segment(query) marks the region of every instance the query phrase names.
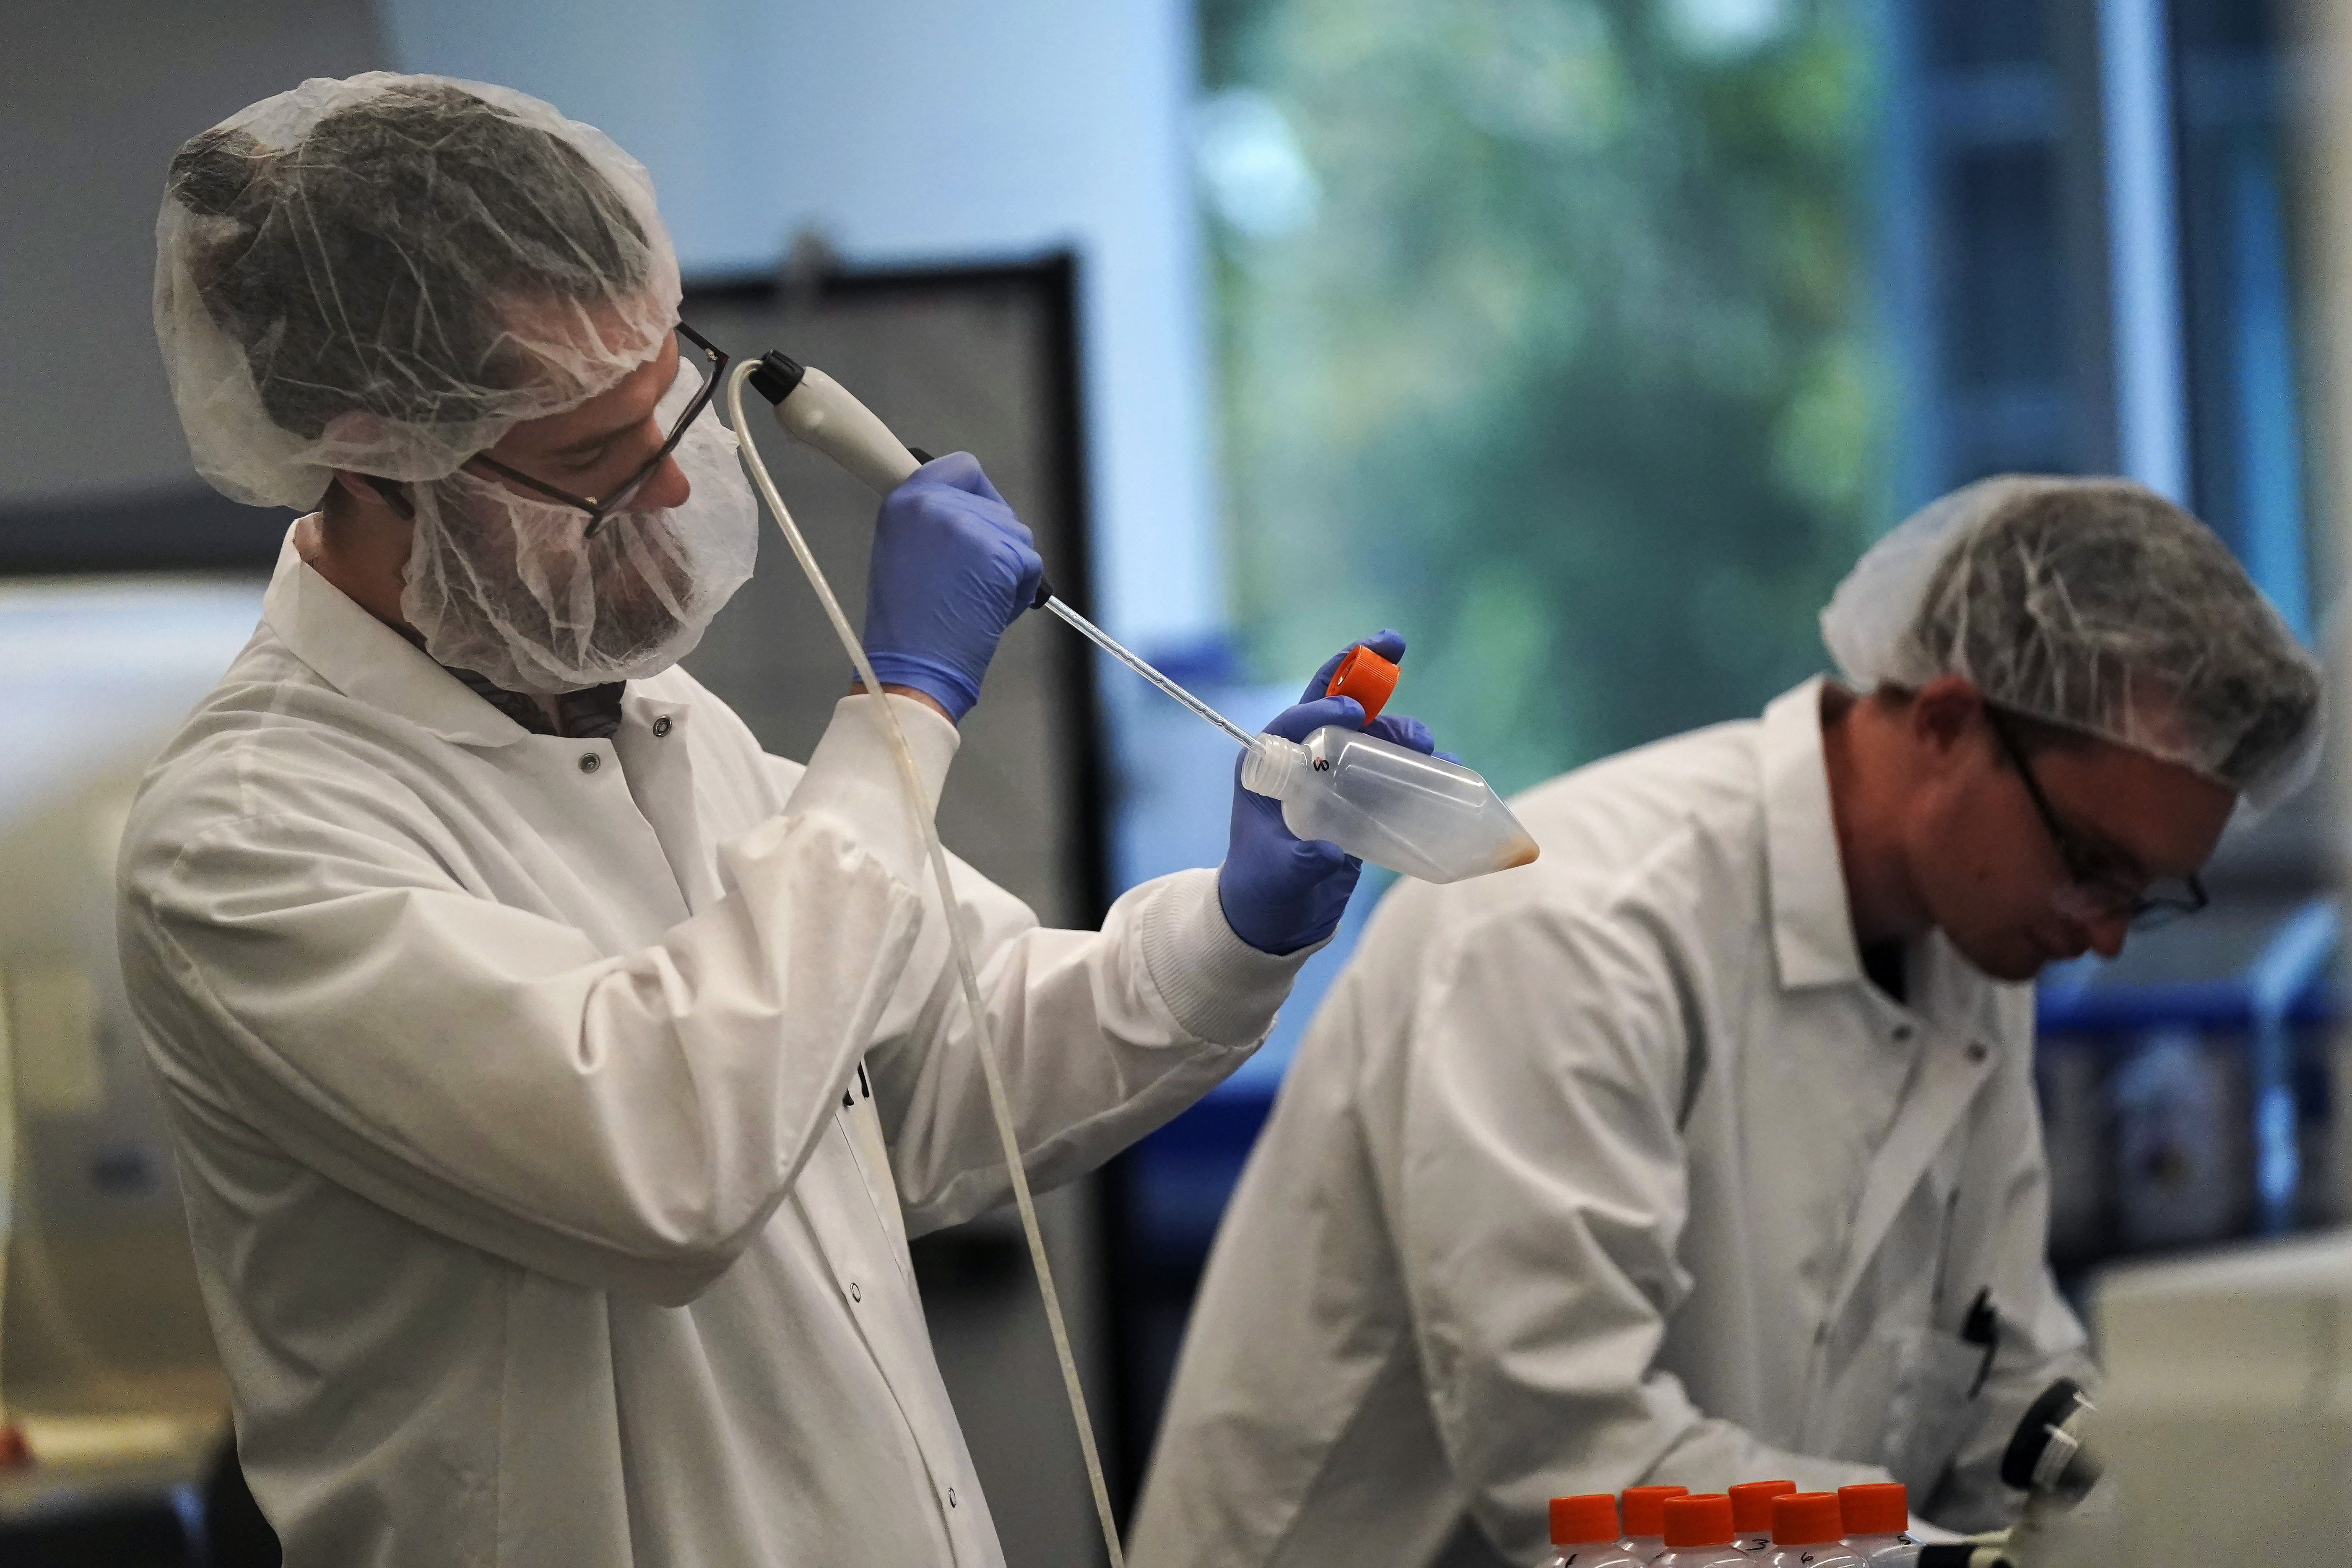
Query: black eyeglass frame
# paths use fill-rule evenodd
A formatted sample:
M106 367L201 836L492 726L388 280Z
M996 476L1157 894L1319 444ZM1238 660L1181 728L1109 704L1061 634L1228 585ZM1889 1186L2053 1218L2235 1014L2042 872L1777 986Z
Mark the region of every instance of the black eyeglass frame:
M622 508L677 447L693 423L709 407L726 373L730 357L681 320L675 325L678 336L698 348L713 365L702 387L679 417L660 447L612 492L611 500L579 497L479 453L467 459L468 465L478 465L509 481L584 513L588 519L583 537L593 539L607 516Z
M2009 721L1998 707L1987 703L1983 710L1996 741L2023 784L2061 860L2072 886L2104 907L2125 915L2131 929L2146 931L2200 912L2210 905L2210 896L2194 871L2180 877L2181 893L2131 894L2128 905L2119 897L2100 889L2106 879L2096 865L2102 857L2060 820L2046 796Z

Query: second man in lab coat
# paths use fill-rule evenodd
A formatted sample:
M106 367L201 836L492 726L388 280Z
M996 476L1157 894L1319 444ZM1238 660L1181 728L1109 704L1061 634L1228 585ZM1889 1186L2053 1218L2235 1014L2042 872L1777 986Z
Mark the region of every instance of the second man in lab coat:
M1946 497L1865 556L1823 618L1848 683L1811 680L1748 721L1672 739L1553 781L1516 804L1544 852L1533 868L1450 886L1402 883L1387 899L1307 1035L1217 1238L1178 1370L1131 1547L1137 1567L1542 1563L1549 1497L1660 1482L1714 1491L1743 1479L1790 1478L1807 1490L1896 1478L1929 1519L1962 1530L2004 1521L1999 1455L2024 1405L2060 1374L2088 1375L2084 1335L2044 1264L2047 1180L2032 1081L2032 977L2049 961L2117 949L2132 923L2193 911L2203 897L2194 879L2242 794L2264 803L2292 787L2316 739L2316 668L2212 534L2166 501L2125 482L2006 479Z

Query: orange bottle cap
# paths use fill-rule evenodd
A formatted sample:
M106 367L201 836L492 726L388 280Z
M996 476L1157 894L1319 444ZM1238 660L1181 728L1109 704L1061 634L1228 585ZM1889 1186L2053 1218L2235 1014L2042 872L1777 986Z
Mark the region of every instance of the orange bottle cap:
M1797 1491L1797 1485L1790 1479L1743 1482L1728 1488L1736 1530L1742 1534L1769 1532L1771 1525L1770 1503L1773 1497Z
M1677 1486L1640 1486L1625 1489L1621 1495L1624 1532L1629 1537L1658 1537L1663 1535L1662 1505L1666 1499L1687 1494L1688 1488Z
M1586 1544L1612 1542L1619 1538L1619 1514L1614 1494L1601 1493L1552 1498L1549 1505L1551 1542L1556 1545Z
M1361 705L1366 723L1377 717L1392 694L1400 675L1400 667L1360 643L1348 650L1327 684L1326 696L1352 698Z
M1663 1539L1669 1549L1730 1545L1735 1533L1731 1500L1723 1493L1685 1495L1665 1500L1663 1505Z
M1838 1494L1828 1492L1781 1494L1771 1500L1772 1539L1775 1545L1803 1545L1836 1542L1844 1531Z
M1906 1488L1902 1484L1890 1482L1850 1485L1840 1489L1838 1494L1846 1534L1895 1534L1906 1531L1909 1521Z
M0 1422L0 1469L27 1468L34 1461L34 1458L23 1429L14 1422Z

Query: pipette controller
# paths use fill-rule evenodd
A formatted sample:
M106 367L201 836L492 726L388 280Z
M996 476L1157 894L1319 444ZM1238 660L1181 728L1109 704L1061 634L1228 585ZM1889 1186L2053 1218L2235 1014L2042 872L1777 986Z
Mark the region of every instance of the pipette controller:
M1281 801L1286 824L1298 837L1326 840L1376 864L1432 882L1448 882L1526 864L1538 857L1538 846L1481 775L1471 769L1341 726L1326 726L1299 742L1245 731L1110 636L1042 583L1032 607L1046 609L1196 716L1244 746L1243 787ZM775 405L778 423L789 436L824 453L878 494L887 494L913 474L923 460L866 407L826 374L772 350L748 375L750 385ZM1396 667L1360 644L1335 672L1325 692L1357 699L1370 722L1396 682Z

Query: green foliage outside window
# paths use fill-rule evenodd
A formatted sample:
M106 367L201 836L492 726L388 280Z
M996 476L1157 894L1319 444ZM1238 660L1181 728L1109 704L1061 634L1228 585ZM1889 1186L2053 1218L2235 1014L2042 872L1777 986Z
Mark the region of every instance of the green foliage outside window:
M1885 525L1882 452L1892 423L1874 344L1867 196L1874 84L1864 0L1205 0L1202 151L1214 251L1223 469L1244 647L1256 670L1294 679L1349 637L1393 624L1414 640L1399 700L1506 790L1610 752L1714 720L1743 716L1824 663L1813 617L1856 552Z

